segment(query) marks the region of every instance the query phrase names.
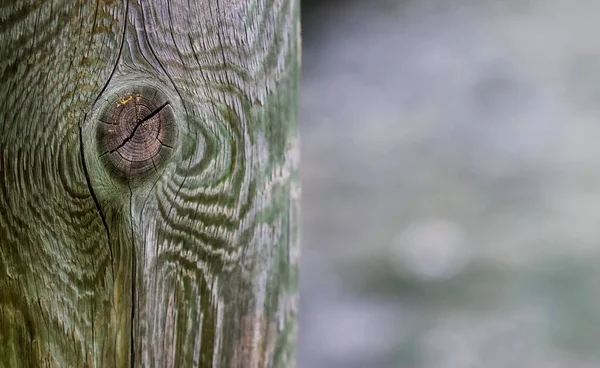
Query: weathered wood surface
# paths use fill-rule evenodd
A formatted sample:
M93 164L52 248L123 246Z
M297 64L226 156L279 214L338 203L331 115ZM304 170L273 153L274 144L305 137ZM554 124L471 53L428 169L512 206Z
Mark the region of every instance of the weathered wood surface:
M0 0L0 366L5 367L193 367L293 367L294 353L298 249L298 142L296 120L299 53L299 6L297 0L140 0L136 1ZM163 94L172 109L177 130L172 150L153 171L118 175L101 157L98 131L107 107L145 89ZM143 131L140 118L130 125ZM139 132L127 131L132 143Z

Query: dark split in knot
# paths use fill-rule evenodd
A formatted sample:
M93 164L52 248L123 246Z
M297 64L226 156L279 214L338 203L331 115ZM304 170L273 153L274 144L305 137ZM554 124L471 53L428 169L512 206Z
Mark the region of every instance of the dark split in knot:
M107 101L109 105L104 108L97 125L97 143L98 151L102 161L111 172L118 177L127 181L135 179L142 179L152 172L158 172L171 156L177 141L177 124L172 106L162 92L153 87L137 87L121 92L114 99Z

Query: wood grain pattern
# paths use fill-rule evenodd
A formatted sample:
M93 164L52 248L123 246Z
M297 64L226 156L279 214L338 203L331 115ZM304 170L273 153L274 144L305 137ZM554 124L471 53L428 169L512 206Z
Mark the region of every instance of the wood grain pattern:
M296 329L298 241L298 136L296 120L299 61L299 9L297 0L144 0L134 1L0 0L0 367L127 367L293 367ZM106 105L123 97L123 89L134 84L163 93L175 117L178 132L172 155L151 175L123 182L103 164L96 135Z

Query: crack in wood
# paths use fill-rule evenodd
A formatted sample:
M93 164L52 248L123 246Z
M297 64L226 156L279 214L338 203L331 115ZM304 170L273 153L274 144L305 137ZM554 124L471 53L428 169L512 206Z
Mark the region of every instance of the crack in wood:
M138 121L129 136L124 139L121 144L120 144L115 148L111 150L107 152L113 153L115 152L127 144L134 136L139 127L152 118L161 112L165 107L171 105L168 101L156 109L150 114L144 118Z
M81 160L82 165L87 186L90 194L95 205L97 211L100 216L107 235L111 262L111 271L113 283L115 278L114 271L114 258L112 246L111 242L111 238L108 224L99 202L93 189L87 166L85 159L83 139L83 135L81 126L79 126L79 141Z

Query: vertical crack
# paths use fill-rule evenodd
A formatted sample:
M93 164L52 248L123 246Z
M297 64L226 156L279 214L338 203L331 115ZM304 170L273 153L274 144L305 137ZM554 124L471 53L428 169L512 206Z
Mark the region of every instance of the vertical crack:
M113 284L115 279L114 274L114 258L110 233L107 221L99 202L92 187L90 178L85 159L82 129L81 124L79 127L79 136L80 150L81 160L86 181L90 194L94 202L97 211L101 219L107 235L108 240L108 244L111 261L111 269Z
M130 352L131 350L130 359L130 366L133 367L135 366L135 324L136 300L136 280L137 276L136 259L136 253L134 233L133 224L133 208L132 210L133 193L129 185L130 197L130 203L131 239L132 246L131 250L132 254L131 267L131 307L130 330Z

